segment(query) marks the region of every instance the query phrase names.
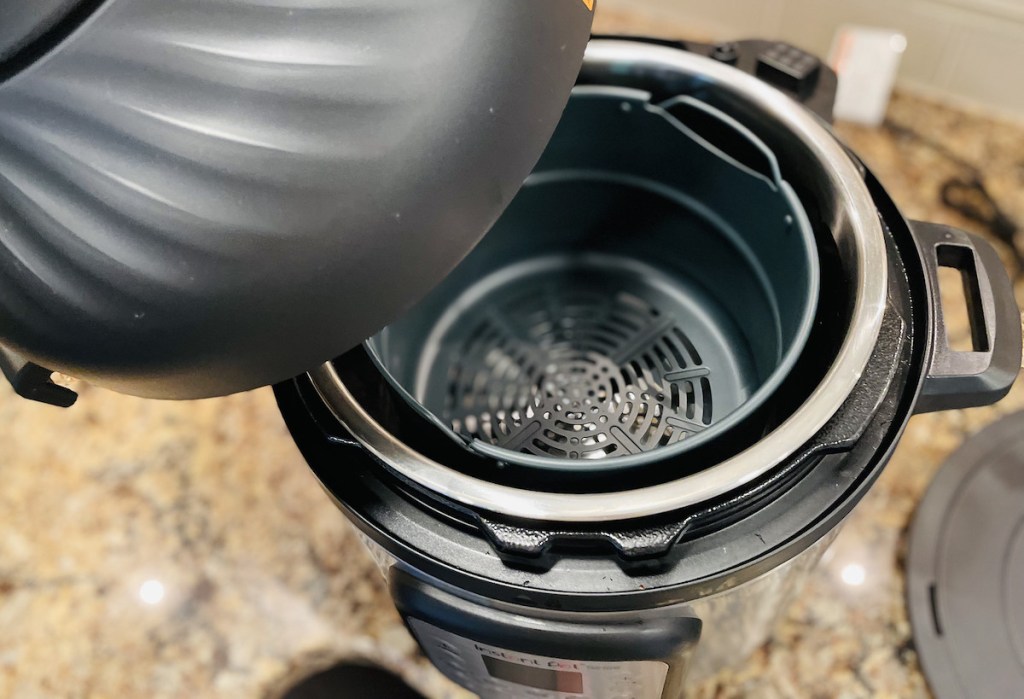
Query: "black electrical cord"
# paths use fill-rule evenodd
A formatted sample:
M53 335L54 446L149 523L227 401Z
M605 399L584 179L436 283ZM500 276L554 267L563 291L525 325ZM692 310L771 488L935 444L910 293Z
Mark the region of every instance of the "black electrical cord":
M940 186L940 199L945 206L982 225L996 238L1007 246L1014 255L1018 277L1024 276L1024 252L1017 237L1021 231L1020 227L999 205L986 188L981 170L941 143L921 134L912 128L887 119L883 126L893 134L921 143L960 168L964 174L948 178Z

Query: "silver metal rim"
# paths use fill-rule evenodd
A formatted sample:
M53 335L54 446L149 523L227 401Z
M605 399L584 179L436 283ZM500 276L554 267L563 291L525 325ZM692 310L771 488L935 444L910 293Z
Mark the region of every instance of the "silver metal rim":
M885 311L887 283L887 252L875 204L861 176L842 146L800 105L758 79L703 57L670 48L624 41L602 40L591 42L585 58L584 69L628 66L632 69L700 76L706 83L747 104L784 126L794 139L824 165L828 181L821 184L842 206L831 227L838 246L849 254L856 292L850 327L832 366L812 394L783 424L743 452L698 473L653 486L613 492L574 494L533 491L500 485L464 474L430 459L402 443L380 425L354 399L330 362L309 373L316 389L338 420L366 449L400 475L433 492L468 506L521 519L579 523L635 519L692 506L737 489L775 468L816 433L838 411L860 379L876 343Z

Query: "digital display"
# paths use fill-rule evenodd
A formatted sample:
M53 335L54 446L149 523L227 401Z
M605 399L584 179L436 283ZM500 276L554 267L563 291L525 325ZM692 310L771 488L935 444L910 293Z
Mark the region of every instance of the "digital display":
M482 658L488 672L493 678L537 689L574 694L583 694L583 677L581 673L557 670L518 664L485 655Z

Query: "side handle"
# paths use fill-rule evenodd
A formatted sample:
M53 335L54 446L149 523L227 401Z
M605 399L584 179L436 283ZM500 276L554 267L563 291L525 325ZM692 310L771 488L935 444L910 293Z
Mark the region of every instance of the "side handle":
M1013 286L1004 267L992 246L981 238L945 225L913 221L910 228L918 245L930 287L932 350L927 375L916 410L920 413L990 405L1002 399L1011 389L1022 367L1022 337L1021 312L1016 303ZM950 347L939 287L939 270L942 266L958 270L963 280L973 346L970 351L956 351Z

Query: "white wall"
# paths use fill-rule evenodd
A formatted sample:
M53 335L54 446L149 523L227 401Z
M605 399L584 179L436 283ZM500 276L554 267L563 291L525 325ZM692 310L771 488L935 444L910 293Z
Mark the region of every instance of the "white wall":
M899 80L903 86L936 93L1024 118L1024 0L601 0L605 6L674 14L699 32L717 39L744 38L781 38L826 58L836 28L846 23L893 28L903 31L908 36L908 48L903 60Z

